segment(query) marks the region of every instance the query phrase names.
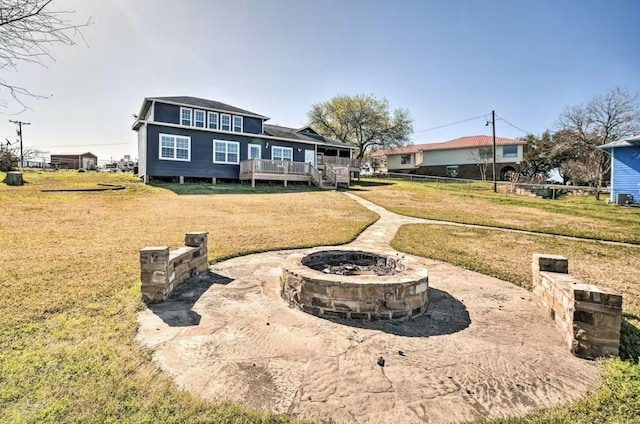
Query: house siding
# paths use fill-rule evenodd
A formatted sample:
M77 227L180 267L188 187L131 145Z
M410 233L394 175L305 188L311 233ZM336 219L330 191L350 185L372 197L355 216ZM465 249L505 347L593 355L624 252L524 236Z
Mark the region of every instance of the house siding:
M458 173L457 178L479 180L481 177L480 167L475 164L454 164L456 163L448 165L422 166L418 168L417 173L421 175L444 177L450 177L447 173L447 166L458 166ZM508 170L519 171L519 164L513 162L509 163L496 163L496 169L497 179L502 181L504 172ZM493 169L492 164L488 164L486 170L486 180L493 180Z
M162 122L174 124L180 124L180 110L181 106L170 104L155 102L154 111L154 122ZM243 133L254 134L262 134L262 119L253 117L250 117L239 114L227 113L233 116L243 116ZM204 110L206 119L208 119L208 115L206 112L211 111L208 109L190 106L190 107L182 106L194 110ZM222 114L226 112L213 111Z
M237 134L217 133L187 128L176 128L159 125L149 124L147 128L146 174L152 176L214 177L218 178L239 179L239 165L229 164L219 164L213 163L213 139L240 142L240 161L248 159L248 144L260 144L262 148L261 154L263 159L271 159L272 146L289 147L293 149L293 161L304 162L304 149L315 149L314 145L301 142L291 142L267 139ZM160 133L185 136L191 137L191 160L187 161L159 160L159 137Z
M391 172L404 172L414 170L421 164L422 160L422 152L411 152L413 153L396 154L388 155L387 160L387 169ZM402 164L402 156L407 154L411 155L411 159L409 164Z
M138 130L138 176L143 177L145 182L147 181L147 174L146 170L147 160L147 125L142 125Z
M612 152L612 164L611 201L616 202L618 193L627 193L633 195L633 203L640 203L640 146L636 147L624 147L614 148Z
M156 122L163 122L175 124L180 124L180 106L169 104L160 103L156 102L154 108L154 113L153 120Z
M476 163L472 156L479 148L475 147L473 148L452 149L444 150L428 150L423 152L423 156L421 166L436 166L459 165L471 164L475 165ZM496 150L496 163L521 163L523 156L523 145L518 145L517 157L503 157L502 150L503 146L499 145Z

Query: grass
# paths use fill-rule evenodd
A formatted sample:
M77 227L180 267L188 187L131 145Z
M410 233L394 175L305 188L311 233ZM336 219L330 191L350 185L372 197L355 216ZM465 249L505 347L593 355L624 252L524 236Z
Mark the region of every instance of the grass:
M621 207L605 204L604 200L596 201L594 196L565 195L555 200L537 199L502 193L497 194L492 192L490 183L455 183L441 184L420 182L377 180L367 180L364 185L356 186L354 193L399 214L437 220L484 225L493 227L517 229L550 234L564 235L603 240L618 241L640 244L640 208Z
M161 182L152 182L152 186L169 190L181 195L212 194L255 194L278 193L295 193L319 191L324 190L314 186L309 186L308 184L294 183L289 183L287 187L284 187L283 183L279 182L271 184L261 184L257 183L254 189L250 183L239 184L235 183L216 183L218 184L202 183L181 184Z
M172 381L151 362L151 353L136 343L136 314L140 308L138 248L149 245L181 246L185 231L209 230L209 259L214 260L256 251L348 242L377 217L338 193L310 190L306 187L258 187L222 185L144 185L127 173L25 172L28 184L19 188L0 184L0 379L0 423L47 422L163 422L288 423L294 419L227 403L211 403L176 389ZM574 423L640 422L640 367L637 363L640 352L640 297L637 274L638 248L469 228L416 225L402 227L393 242L395 249L439 259L528 286L532 252L559 253L569 257L573 275L624 293L623 359L602 360L603 384L584 400L524 417L492 421L496 423ZM468 221L479 220L505 225L500 219L518 219L523 226L558 231L564 222L567 231L603 234L615 230L637 236L637 210L602 205L589 198L568 197L552 202L493 194L480 185L458 186L436 189L422 183L395 183L389 186L359 186L363 197L408 212ZM96 193L41 193L40 188L91 187L98 183L124 184L127 190ZM593 223L597 231L571 222L576 217Z
M136 343L136 313L144 305L140 302L138 249L148 245L182 245L185 231L209 230L209 259L213 260L256 251L348 242L377 217L335 191L261 194L179 195L167 188L144 185L127 173L108 174L60 172L25 172L26 185L21 187L0 186L0 309L0 423L46 422L160 422L285 423L294 419L227 403L211 403L176 389L172 381L151 362L151 353ZM98 183L124 184L127 190L89 193L40 193L41 188L87 187Z

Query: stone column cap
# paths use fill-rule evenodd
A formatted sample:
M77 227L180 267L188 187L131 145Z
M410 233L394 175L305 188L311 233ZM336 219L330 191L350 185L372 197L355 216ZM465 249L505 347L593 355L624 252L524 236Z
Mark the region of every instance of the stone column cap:
M157 252L168 251L170 247L166 246L149 246L141 249L140 248L140 252Z
M554 254L534 253L533 256L533 258L545 258L559 260L568 260L565 256Z
M186 235L208 235L208 232L204 231L195 231L193 232L188 232L184 234Z

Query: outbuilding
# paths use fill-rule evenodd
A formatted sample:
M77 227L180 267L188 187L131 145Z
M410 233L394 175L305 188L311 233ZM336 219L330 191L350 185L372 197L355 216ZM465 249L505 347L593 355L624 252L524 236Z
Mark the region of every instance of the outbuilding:
M89 169L94 169L97 165L97 156L90 152L85 153L71 154L51 154L51 165L59 169L78 169L82 168Z

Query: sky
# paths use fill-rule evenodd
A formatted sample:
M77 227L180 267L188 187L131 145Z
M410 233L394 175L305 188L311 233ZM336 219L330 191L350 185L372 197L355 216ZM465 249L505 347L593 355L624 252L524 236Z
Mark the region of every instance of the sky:
M23 128L24 146L54 153L94 152L101 162L129 155L137 158L136 133L130 127L145 97L186 95L220 101L271 117L268 123L296 127L304 126L310 106L341 94L370 94L388 100L392 108L407 108L414 121L411 143L445 141L466 135L491 134L491 126L484 126L492 110L497 111L496 134L503 137L518 137L554 128L559 114L569 105L577 105L618 86L633 93L640 92L640 0L372 0L181 0L55 0L53 10L76 11L67 17L78 24L92 19L74 46L54 45L49 48L54 59L43 60L44 66L20 62L16 69L0 68L0 78L48 98L24 98L28 110L16 115L20 108L10 101L0 112L0 140L16 140L15 126L9 119L32 123ZM0 99L10 100L7 90L0 90ZM443 126L473 118L460 124Z

